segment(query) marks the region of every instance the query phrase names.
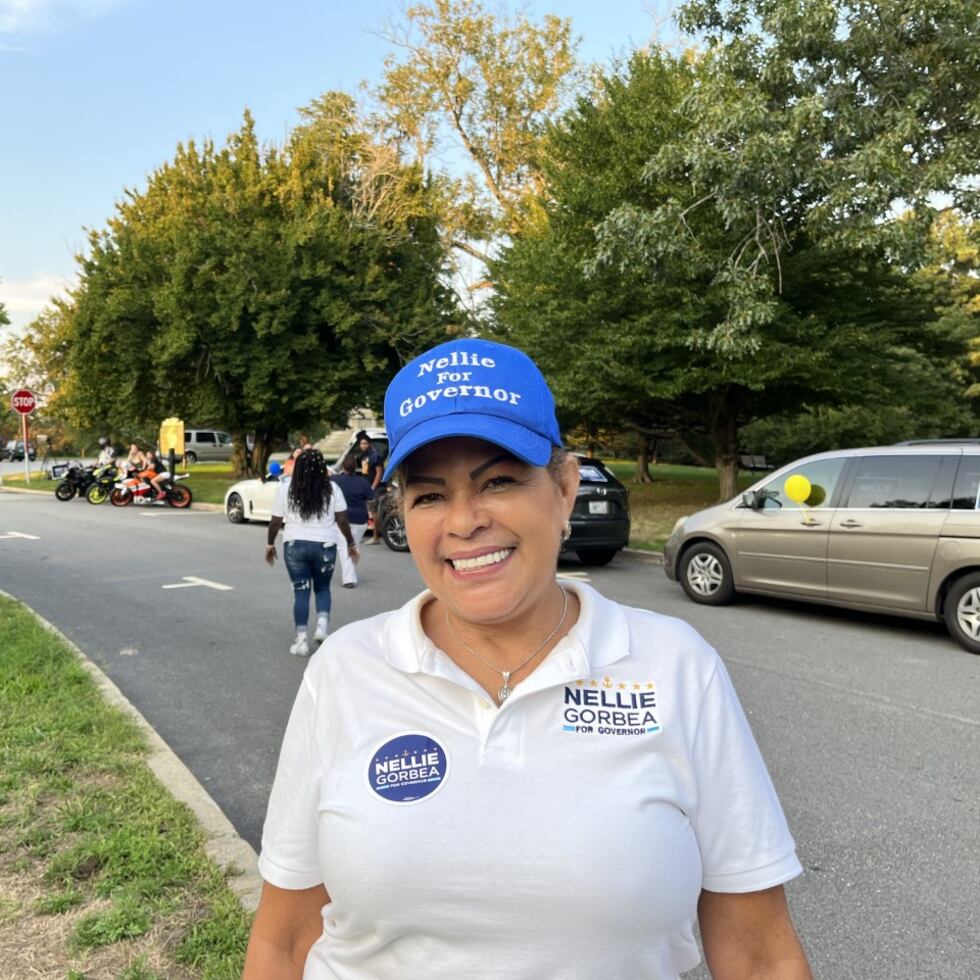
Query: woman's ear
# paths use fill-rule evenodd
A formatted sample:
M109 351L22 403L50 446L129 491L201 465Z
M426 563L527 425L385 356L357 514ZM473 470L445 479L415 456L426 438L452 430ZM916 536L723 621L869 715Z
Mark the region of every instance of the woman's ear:
M565 506L565 518L569 517L574 507L577 491L580 481L580 473L577 458L570 454L563 461L560 479L557 484Z

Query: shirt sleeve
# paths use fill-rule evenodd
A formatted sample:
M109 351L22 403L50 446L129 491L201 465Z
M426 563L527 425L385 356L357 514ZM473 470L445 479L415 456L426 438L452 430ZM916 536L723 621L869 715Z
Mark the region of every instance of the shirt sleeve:
M279 481L270 512L272 517L276 518L285 519L288 501L287 495L288 491L288 481Z
M339 485L335 484L332 486L331 502L333 506L334 513L345 512L347 509L347 504L345 496Z
M305 674L287 725L263 830L258 869L264 880L280 888L295 890L309 888L322 883L318 851L318 802L323 770L316 739L316 700L309 682Z
M702 857L704 889L717 892L740 893L760 890L782 884L803 871L780 804L760 752L723 663L719 660L706 688L693 747L693 761L697 787L697 802L694 826Z

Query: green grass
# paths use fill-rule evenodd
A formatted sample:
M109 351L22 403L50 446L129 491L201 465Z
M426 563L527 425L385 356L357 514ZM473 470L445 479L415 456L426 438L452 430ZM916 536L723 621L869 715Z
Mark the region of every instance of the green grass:
M234 979L240 975L250 920L203 849L203 838L190 811L172 799L145 765L143 736L130 718L106 703L72 651L38 624L23 607L0 596L0 850L0 894L41 893L31 902L5 902L0 914L0 961L17 964L19 934L44 935L45 920L69 916L71 929L50 927L62 968L84 977L97 956L108 957L112 976L132 978L168 976Z
M664 464L650 466L653 483L634 483L635 465L632 461L606 461L606 464L629 489L632 524L630 540L630 547L661 551L677 519L719 502L719 485L716 471L710 468ZM738 485L741 490L755 482L758 474L739 473Z

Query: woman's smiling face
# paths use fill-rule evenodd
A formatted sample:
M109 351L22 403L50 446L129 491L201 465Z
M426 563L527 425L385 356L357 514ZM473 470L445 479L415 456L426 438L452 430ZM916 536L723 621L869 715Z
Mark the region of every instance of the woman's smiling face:
M408 457L405 467L404 510L406 531L412 555L428 588L460 620L483 624L503 623L533 613L537 605L554 592L555 571L562 527L574 504L579 469L570 458L559 484L545 468L527 465L500 447L476 438L452 437L424 446Z

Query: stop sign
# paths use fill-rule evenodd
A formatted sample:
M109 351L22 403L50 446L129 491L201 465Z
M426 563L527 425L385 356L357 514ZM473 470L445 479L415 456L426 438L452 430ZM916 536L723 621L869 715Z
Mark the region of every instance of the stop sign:
M13 392L11 396L11 405L14 410L22 415L27 415L34 411L36 404L36 398L33 392L27 389L21 389Z

